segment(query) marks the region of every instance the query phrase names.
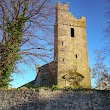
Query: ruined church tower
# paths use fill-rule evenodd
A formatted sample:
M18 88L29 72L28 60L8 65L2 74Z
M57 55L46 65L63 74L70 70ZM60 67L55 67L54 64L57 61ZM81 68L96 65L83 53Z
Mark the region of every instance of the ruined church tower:
M85 17L81 17L78 19L76 18L69 12L68 7L68 3L66 3L63 5L59 2L58 1L56 8L56 22L54 28L55 37L54 44L54 53L55 59L57 63L57 84L60 88L61 87L69 86L69 82L64 80L63 76L67 75L69 71L71 71L75 70L79 73L84 76L83 80L79 83L83 86L86 87L90 87L90 72L88 62L87 42L86 37L86 21Z

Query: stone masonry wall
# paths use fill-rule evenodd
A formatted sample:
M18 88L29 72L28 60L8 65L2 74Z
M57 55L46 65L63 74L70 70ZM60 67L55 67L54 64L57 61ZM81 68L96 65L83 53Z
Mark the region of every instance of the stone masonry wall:
M54 91L50 90L46 90L40 89L42 90L15 90L11 91L5 90L0 90L0 110L110 110L110 91L74 91L62 91L58 90Z
M59 2L58 3L56 7L56 16L55 31L55 53L56 51L55 55L57 63L57 85L62 88L65 87L65 79L61 78L64 76L70 73L69 72L69 71L73 71L76 69L78 73L79 73L84 76L84 77L80 84L81 84L81 86L87 87L87 88L91 86L90 83L90 72L88 62L87 42L86 37L86 18L84 17L79 18L75 18L68 10L69 8L68 3L65 3L64 5ZM66 86L70 86L71 85L70 81L67 80L66 82ZM71 33L72 33L71 29L75 30L74 31L72 36Z

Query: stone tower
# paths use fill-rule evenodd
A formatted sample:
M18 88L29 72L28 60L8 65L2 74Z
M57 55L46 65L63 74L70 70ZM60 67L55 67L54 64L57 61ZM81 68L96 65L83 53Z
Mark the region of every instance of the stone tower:
M66 3L63 5L59 2L58 1L56 8L56 22L54 28L55 37L54 44L54 53L55 59L57 63L57 84L59 87L63 87L68 86L71 84L62 77L66 75L67 75L69 71L71 71L75 70L79 73L84 76L83 80L79 83L83 86L86 87L90 87L90 72L88 62L87 42L86 37L86 21L85 17L80 17L82 18L76 19L68 10L68 3Z

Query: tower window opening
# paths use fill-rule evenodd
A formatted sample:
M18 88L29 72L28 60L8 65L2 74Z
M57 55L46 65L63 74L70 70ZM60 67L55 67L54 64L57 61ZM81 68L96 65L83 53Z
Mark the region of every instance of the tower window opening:
M76 57L77 59L77 54Z
M64 57L63 60L64 62Z
M74 28L71 28L71 37L74 37Z
M64 43L62 40L62 45L63 47Z

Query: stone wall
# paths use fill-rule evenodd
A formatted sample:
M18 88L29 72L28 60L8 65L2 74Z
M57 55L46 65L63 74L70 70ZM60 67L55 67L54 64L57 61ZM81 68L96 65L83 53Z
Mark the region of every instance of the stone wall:
M15 90L11 91L5 90L0 90L0 110L110 110L110 91L74 91L62 91L58 90L54 91L50 90L46 90L40 89L42 90Z
M34 85L38 87L42 87L47 86L52 87L53 85L57 85L57 83L56 78L57 80L56 76L57 78L56 74L57 76L56 72L55 61L53 61L51 62L46 64L38 68L38 70L37 77L36 77Z

